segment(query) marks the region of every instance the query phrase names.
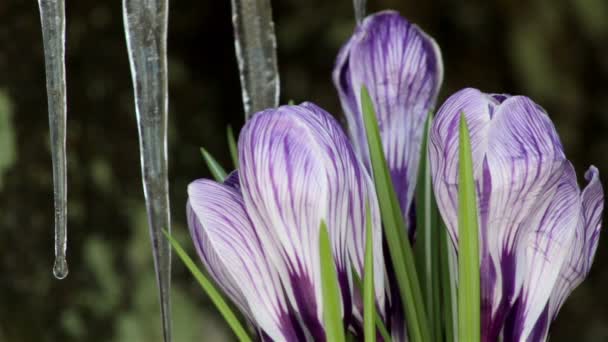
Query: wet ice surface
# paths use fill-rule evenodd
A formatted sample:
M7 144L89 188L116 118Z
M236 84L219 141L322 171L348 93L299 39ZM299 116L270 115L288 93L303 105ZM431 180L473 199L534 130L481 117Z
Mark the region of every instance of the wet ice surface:
M53 173L55 237L55 258L53 273L58 280L67 277L68 271L66 256L67 242L67 181L66 158L66 92L65 69L65 9L63 0L39 0L39 5L43 38L45 60L49 123Z
M359 24L361 23L366 15L366 0L353 0L354 9L356 22Z
M170 293L171 273L171 250L168 240L163 236L162 229L170 230L170 219L167 171L167 119L168 111L166 42L167 38L168 0L123 0L123 11L128 49L134 88L136 113L138 125L143 185L156 272L160 295L163 334L165 342L171 341Z
M236 54L239 67L243 101L246 119L256 112L267 108L279 106L279 76L277 67L276 42L270 0L232 0L232 17L234 29Z

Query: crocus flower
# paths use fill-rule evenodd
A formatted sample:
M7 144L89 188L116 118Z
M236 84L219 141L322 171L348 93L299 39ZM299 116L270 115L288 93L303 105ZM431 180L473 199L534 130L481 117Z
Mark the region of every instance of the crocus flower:
M262 339L285 341L325 340L320 276L319 231L321 222L325 221L330 235L341 291L345 325L355 326L360 313L354 304L351 267L362 277L365 245L365 221L371 220L374 231L375 284L379 309L384 305L383 264L379 210L371 178L356 157L348 140L336 121L325 111L310 102L297 106L285 106L260 112L253 116L242 130L238 144L240 169L232 173L223 184L203 179L195 181L188 186L188 220L191 234L202 261L212 277L245 315L260 331ZM371 217L366 217L366 202L370 207Z
M415 25L410 23L394 11L384 11L367 17L356 29L352 37L342 48L338 56L333 74L333 81L339 93L342 106L347 120L349 132L357 154L362 158L370 172L368 149L361 111L360 91L363 85L367 87L373 102L378 120L383 147L394 185L404 216L408 218L415 187L425 120L430 110L434 107L443 76L443 69L440 51L435 41Z
M458 244L458 125L461 113L465 115L470 133L479 215L480 239L482 335L483 341L496 341L500 335L504 341L544 341L547 335L548 326L568 295L585 277L589 271L597 246L603 206L603 193L597 169L592 166L586 174L588 184L581 192L572 165L566 158L555 128L544 110L527 97L485 94L475 89L464 89L450 97L440 109L432 126L430 155L433 183L438 205L456 251Z

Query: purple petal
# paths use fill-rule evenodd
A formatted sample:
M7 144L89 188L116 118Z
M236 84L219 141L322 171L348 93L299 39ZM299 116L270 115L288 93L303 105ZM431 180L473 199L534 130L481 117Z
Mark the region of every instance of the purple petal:
M572 247L569 250L566 261L562 267L558 280L550 300L549 315L550 319L555 319L559 310L572 291L582 282L589 272L596 252L602 220L602 216L604 204L604 195L597 168L591 166L584 176L589 183L582 192L581 196L582 208L582 217L577 226Z
M225 185L233 188L240 192L240 182L238 172L237 170L234 170L227 176L223 183Z
M585 259L588 263L586 268L588 272L595 255L598 245L600 229L602 224L603 211L604 207L604 192L600 181L598 169L594 166L591 166L585 174L585 178L589 183L584 189L581 196L585 231Z
M247 316L253 322L274 340L298 341L298 328L285 300L278 275L267 261L267 256L262 246L247 214L240 193L234 188L208 180L196 180L188 186L188 194L189 198L187 207L189 228L198 253L213 279Z
M394 185L398 195L404 216L408 216L416 181L424 122L428 113L434 106L443 76L441 55L437 44L417 26L410 23L394 11L385 11L367 17L339 53L333 75L334 84L338 90L356 152L364 161L369 170L368 148L361 113L360 91L363 85L367 86L374 103L384 149Z
M431 164L434 187L439 208L455 245L458 241L457 235L458 124L461 113L465 114L470 130L474 170L478 198L481 254L482 330L484 340L493 340L497 337L506 316L521 291L527 272L527 237L530 232L539 229L546 234L552 228L533 226L539 206L548 204L543 195L554 193L564 169L565 157L554 127L544 111L529 99L521 96L497 96L487 95L473 89L465 89L450 97L439 111L431 132Z
M534 210L521 224L526 229L525 233L527 236L523 238L518 248L525 249L526 253L525 275L518 305L512 314L514 322L510 329L514 340L528 340L538 321L546 318L541 316L548 306L548 302L562 267L572 248L572 243L576 229L581 217L580 192L572 165L566 161L561 172L557 171L555 176L556 182L550 181L551 186L546 186L537 201Z
M341 283L345 311L344 315L347 320L352 306L349 280L350 264L349 259L362 255L361 246L364 242L365 203L369 199L377 241L378 269L382 270L379 212L371 180L355 157L349 142L335 120L327 113L313 104L307 103L298 106L286 106L257 113L244 127L239 140L240 178L245 203L253 223L259 233L264 249L272 254L270 258L280 274L290 299L315 338L321 326L322 318L318 239L319 227L322 220L326 222L332 241L333 251ZM383 288L381 271L375 279L379 289ZM380 289L378 295L381 299L383 294Z
M458 131L460 114L464 112L469 128L475 178L479 179L482 172L482 164L487 148L488 133L487 132L491 118L499 102L490 96L482 93L478 89L466 88L452 95L440 108L434 120L431 128L429 154L434 188L437 202L448 228L452 241L457 244L457 231L456 227L457 219L458 147Z
M324 148L331 152L332 160L329 170L334 169L337 173L331 176L338 180L334 187L337 195L331 197L329 217L334 219L333 226L342 228L346 233L344 237L347 242L348 254L358 276L363 279L363 275L366 238L365 230L366 218L366 203L369 202L374 246L374 274L377 303L380 310L384 310L384 269L381 222L379 209L373 181L354 152L351 144L338 123L331 115L312 103L304 103L300 105L315 115L311 115L305 112L299 113L303 120L315 119L319 133L326 130L327 134L324 138ZM362 323L362 307L354 306L354 313L357 319Z
M247 317L252 320L253 316L250 311L245 298L237 282L232 276L206 237L203 228L188 200L187 205L187 213L188 225L190 229L190 233L195 245L198 254L208 272L225 294L236 304L240 311L244 313Z

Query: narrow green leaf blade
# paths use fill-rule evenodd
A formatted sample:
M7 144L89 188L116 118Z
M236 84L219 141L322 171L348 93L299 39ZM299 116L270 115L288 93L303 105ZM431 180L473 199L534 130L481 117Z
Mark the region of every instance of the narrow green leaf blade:
M441 284L439 264L439 241L438 236L440 219L432 187L429 156L428 151L428 141L433 114L429 112L424 127L416 192L416 230L417 237L414 249L420 279L433 340L439 342L443 341L443 336L441 314Z
M211 154L206 151L207 150L201 147L201 152L206 163L211 173L215 180L219 182L223 182L228 174L226 172L219 163L215 160Z
M244 328L239 321L237 317L226 302L220 292L218 291L210 280L206 278L176 240L165 230L163 232L186 267L187 267L214 304L218 309L237 337L242 342L251 342L251 339Z
M375 324L378 331L382 337L385 342L390 342L393 340L392 339L388 330L385 325L382 318L378 312L376 310L375 315ZM361 280L355 271L354 270L352 274L353 276L353 280L354 286L356 286L359 291L359 292L363 293L363 286Z
M375 318L376 327L380 333L380 334L385 342L392 342L392 338L382 319L380 315L376 312L376 320Z
M408 322L408 331L413 342L430 342L430 333L421 290L418 278L412 249L406 234L406 226L390 176L385 158L376 117L371 99L366 88L362 87L361 94L363 119L366 132L371 162L384 229L390 254Z
M442 220L439 220L440 224L439 231L439 246L441 275L442 307L445 337L445 342L452 342L456 341L458 324L457 305L457 293L456 282L457 266L452 258L451 248L447 230Z
M340 288L338 282L337 273L333 256L329 234L325 222L321 222L319 239L320 257L322 291L323 305L323 316L327 341L345 342L345 334L341 309L342 306Z
M459 262L458 316L459 320L459 341L465 341L476 342L480 341L480 282L479 265L478 216L475 182L474 181L472 157L468 127L464 114L461 114L459 132L459 177L458 196Z
M227 127L227 139L231 157L233 163L234 169L238 169L239 164L238 159L238 152L237 145L234 133L231 126L229 124Z
M433 196L431 204L432 208L431 213L432 226L431 247L432 251L431 256L431 263L430 270L432 282L431 286L431 299L432 311L429 315L430 319L433 323L433 337L436 342L444 342L444 331L442 327L441 290L441 276L439 243L440 226L438 222L439 220L439 213Z
M426 119L421 147L417 182L416 189L416 244L414 247L417 269L420 276L420 282L425 298L425 303L430 316L432 315L429 309L432 308L429 304L430 293L429 288L431 284L430 273L431 249L430 251L431 235L431 227L429 198L430 178L430 171L427 167L428 154L427 153L427 145L428 131L431 118L431 112Z
M376 314L376 310L374 284L373 243L371 220L371 211L368 202L366 205L366 241L365 248L364 271L364 285L363 289L364 311L364 342L375 342L376 340L375 318Z

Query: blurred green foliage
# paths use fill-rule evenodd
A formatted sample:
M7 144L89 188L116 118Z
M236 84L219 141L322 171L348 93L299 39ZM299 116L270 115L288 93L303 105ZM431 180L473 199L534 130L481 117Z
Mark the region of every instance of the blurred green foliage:
M12 110L10 100L5 91L0 90L0 190L2 189L3 183L3 176L5 171L12 167L12 166L15 161L16 150L15 143L14 129L12 119Z
M68 139L69 198L68 255L71 274L61 282L52 277L53 232L52 183L41 35L36 1L4 0L0 7L0 188L0 341L161 341L158 302L143 201L132 93L124 36L120 2L67 1ZM442 49L445 67L445 81L440 102L456 90L469 85L486 91L528 95L546 108L555 122L569 157L580 175L591 162L608 173L608 3L604 0L535 0L459 1L453 0L413 1L381 0L369 2L370 11L393 7L435 37ZM171 1L169 36L170 100L170 166L174 233L194 255L185 224L186 185L195 178L209 176L198 150L203 145L227 168L231 163L224 134L227 123L240 128L243 118L228 1ZM274 1L283 100L313 101L340 117L341 109L330 76L337 50L353 30L351 1ZM572 295L553 327L552 341L608 341L608 298L602 295L608 283L608 251L602 238L592 273L586 282ZM174 263L173 316L176 342L232 340L231 334L189 274L176 259Z

